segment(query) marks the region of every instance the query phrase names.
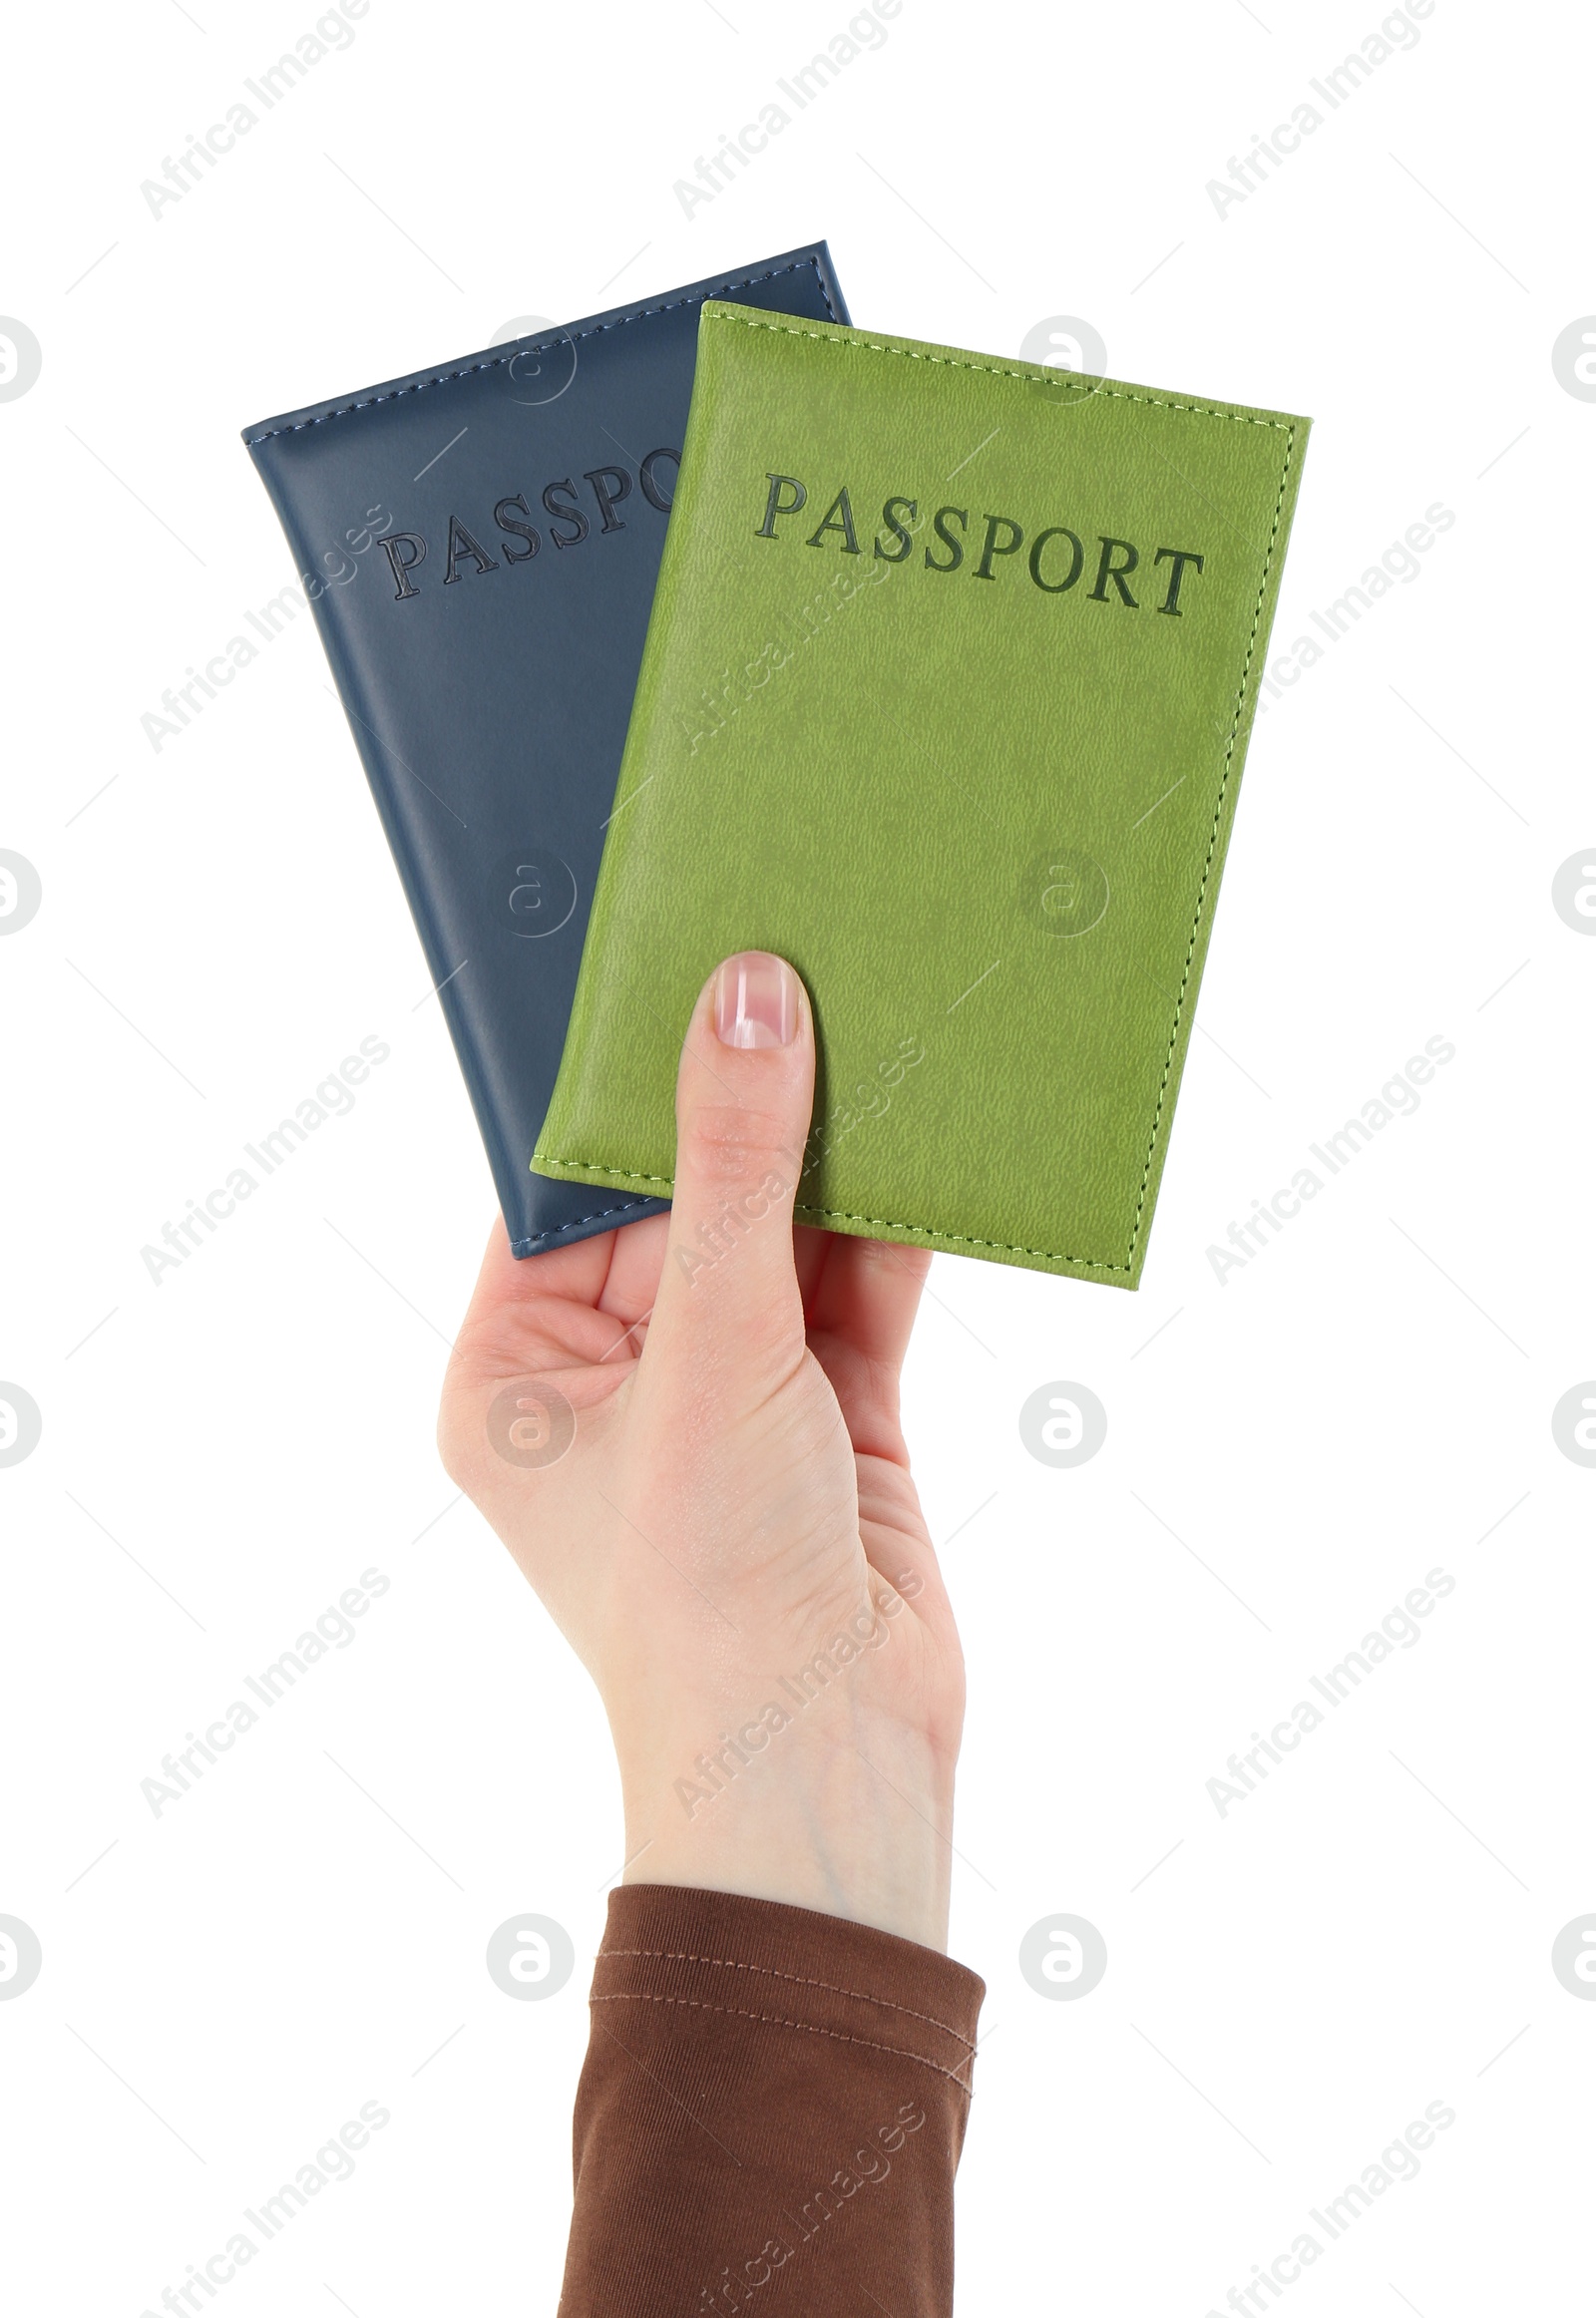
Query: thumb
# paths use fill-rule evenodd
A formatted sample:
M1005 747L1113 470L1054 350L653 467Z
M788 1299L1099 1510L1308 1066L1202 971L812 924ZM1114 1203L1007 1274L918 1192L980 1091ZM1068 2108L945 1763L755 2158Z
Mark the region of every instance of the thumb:
M783 959L750 951L722 963L700 993L684 1042L676 1094L677 1144L673 1199L665 1258L649 1341L663 1340L676 1352L713 1350L720 1362L741 1363L803 1344L803 1311L794 1268L791 1217L811 1120L815 1064L813 1025L808 999L797 973Z

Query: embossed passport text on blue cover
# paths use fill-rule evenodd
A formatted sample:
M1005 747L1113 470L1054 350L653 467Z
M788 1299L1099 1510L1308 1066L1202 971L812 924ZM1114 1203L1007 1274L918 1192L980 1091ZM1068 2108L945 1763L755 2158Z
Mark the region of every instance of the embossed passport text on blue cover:
M659 1200L539 1177L528 1168L557 1074L679 464L702 302L720 297L810 320L848 320L824 242L249 427L243 437L280 518L316 620L458 1053L515 1253L525 1257L656 1211Z

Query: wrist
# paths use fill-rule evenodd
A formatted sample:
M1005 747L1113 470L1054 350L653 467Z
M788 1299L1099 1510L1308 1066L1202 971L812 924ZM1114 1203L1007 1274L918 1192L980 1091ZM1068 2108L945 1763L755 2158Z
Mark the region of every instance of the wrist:
M839 1730L734 1724L718 1734L628 1749L621 1761L627 1860L621 1881L674 1884L773 1900L861 1922L945 1953L947 1944L954 1789L954 1757L926 1734L884 1717Z

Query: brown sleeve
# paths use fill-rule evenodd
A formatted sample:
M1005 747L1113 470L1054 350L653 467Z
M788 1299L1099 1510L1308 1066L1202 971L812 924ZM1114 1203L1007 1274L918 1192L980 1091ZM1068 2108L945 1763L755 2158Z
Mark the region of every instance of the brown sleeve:
M953 2298L953 2185L967 2121L982 1980L944 1955L874 1928L765 1900L674 1886L629 1885L613 1890L591 1996L591 2037L575 2114L575 2208L559 2318L669 2318L713 2311L763 2318L878 2306L900 2318L948 2318Z

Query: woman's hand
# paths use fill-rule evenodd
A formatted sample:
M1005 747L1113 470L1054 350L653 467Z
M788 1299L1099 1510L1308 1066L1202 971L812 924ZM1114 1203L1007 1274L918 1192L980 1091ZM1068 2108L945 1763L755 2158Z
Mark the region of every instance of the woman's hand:
M618 1754L626 1819L626 1880L724 1889L842 1915L945 1949L954 1776L965 1700L959 1642L909 1470L899 1418L899 1373L930 1255L791 1224L813 1101L814 1041L807 994L785 962L753 952L723 964L699 997L685 1040L678 1083L675 1197L671 1213L518 1263L498 1223L445 1379L439 1441L446 1466L503 1537L599 1687Z

